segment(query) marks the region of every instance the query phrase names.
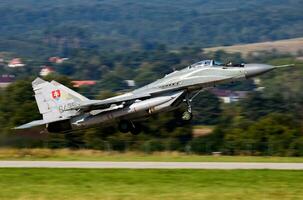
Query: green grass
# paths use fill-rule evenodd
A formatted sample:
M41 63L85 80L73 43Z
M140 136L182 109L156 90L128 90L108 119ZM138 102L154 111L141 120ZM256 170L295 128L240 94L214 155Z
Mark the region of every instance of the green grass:
M206 199L217 200L236 199L240 200L271 199L303 199L303 171L248 170L149 170L99 169L0 169L0 200L16 199L23 200L58 200L62 199L66 200L95 199L118 200L124 199L145 200L155 199L180 200L196 200Z
M60 149L56 150L44 149L0 149L0 160L47 160L70 161L155 161L178 162L271 162L284 163L286 162L303 163L303 157L272 157L250 156L214 156L188 155L183 153L175 152L161 152L150 154L145 154L141 152L128 152L124 153L114 152L107 152L91 150L78 150Z
M208 125L194 125L193 128L196 129L212 129L216 126Z

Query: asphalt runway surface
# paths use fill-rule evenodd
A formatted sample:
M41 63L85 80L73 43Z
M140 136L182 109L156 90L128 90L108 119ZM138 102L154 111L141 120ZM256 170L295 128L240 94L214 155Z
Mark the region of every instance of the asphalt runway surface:
M254 163L246 162L248 163L240 162L121 162L87 161L0 161L0 168L85 168L90 169L88 168L113 169L265 169L288 170L303 170L303 163Z

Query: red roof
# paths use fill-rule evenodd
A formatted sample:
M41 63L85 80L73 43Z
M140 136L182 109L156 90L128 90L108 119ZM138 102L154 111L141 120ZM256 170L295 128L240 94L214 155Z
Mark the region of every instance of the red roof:
M74 87L78 87L90 85L95 85L96 83L96 81L92 80L80 80L76 81L72 81L72 83Z
M15 58L11 60L10 63L11 64L22 64L21 59L19 58Z
M46 70L47 70L51 72L54 72L54 69L50 67L46 66L41 69Z

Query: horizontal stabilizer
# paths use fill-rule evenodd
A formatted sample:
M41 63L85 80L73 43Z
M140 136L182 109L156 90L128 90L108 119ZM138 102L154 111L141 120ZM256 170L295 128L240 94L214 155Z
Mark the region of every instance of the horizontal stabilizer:
M42 119L43 120L36 120L22 125L14 128L12 129L26 129L38 126L44 125L55 122L62 121L69 119L70 118L60 118L62 119L58 119L50 121L46 121Z
M44 125L46 124L44 120L37 120L30 122L14 128L12 129L24 129L31 128L37 126Z

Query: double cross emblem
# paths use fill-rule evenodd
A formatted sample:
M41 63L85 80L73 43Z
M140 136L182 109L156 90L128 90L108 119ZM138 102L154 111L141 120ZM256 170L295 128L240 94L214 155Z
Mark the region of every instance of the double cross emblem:
M55 99L59 99L61 95L61 94L60 90L53 90L51 93L52 98Z

